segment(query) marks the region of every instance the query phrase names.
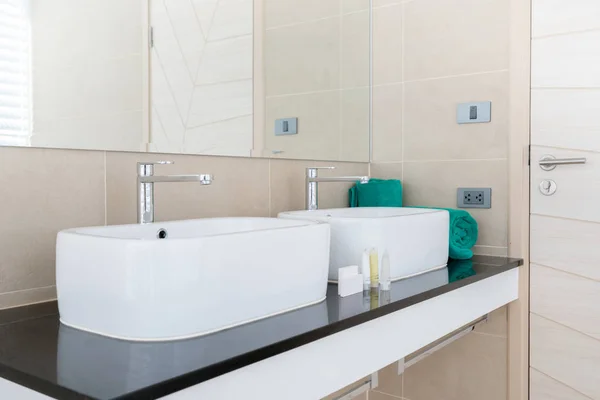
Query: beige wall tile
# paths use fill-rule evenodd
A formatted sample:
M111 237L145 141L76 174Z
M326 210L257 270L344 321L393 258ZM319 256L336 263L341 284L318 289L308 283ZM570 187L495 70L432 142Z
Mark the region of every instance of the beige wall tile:
M394 179L403 180L403 163L372 163L370 167L371 169L371 175L373 178L388 179Z
M369 162L369 88L359 88L344 90L341 93L341 105L342 109L341 122L341 128L340 159L346 161ZM320 131L321 136L327 133Z
M340 130L342 120L340 115L341 109L340 103L342 94L338 91L330 91L308 94L267 98L266 105L266 114L267 128L265 140L266 150L284 151L280 155L287 158L322 159L328 160L340 158L341 134ZM298 117L298 135L275 136L273 129L275 120L279 118Z
M598 239L600 235L600 224L592 222L570 220L537 215L531 215L531 262L540 264L600 281L600 254L598 250Z
M600 300L600 281L596 281L535 264L531 264L530 286L531 284L530 295L531 303L530 308L532 312L588 335L600 339L600 320L598 316Z
M342 18L342 34L341 32L342 51L341 68L342 88L367 87L370 81L370 36L370 15L369 11L363 11L345 15Z
M271 185L271 216L275 218L279 212L301 210L305 209L305 168L319 166L336 166L334 171L320 171L320 176L329 176L368 175L368 163L346 163L322 161L278 160L271 160L271 171L270 175ZM349 202L348 189L354 184L348 183L326 183L319 185L319 207L323 209L332 208L347 207Z
M402 82L403 71L402 60L402 5L398 4L387 7L373 9L373 81L375 85L398 82Z
M600 3L594 0L532 0L532 36L535 37L594 29L600 28L600 21L597 17L600 13Z
M136 162L141 161L149 161L165 159L175 161L175 165L156 166L155 174L192 174L209 173L214 175L215 179L212 185L208 186L192 183L164 183L155 185L156 220L161 221L211 217L244 216L269 216L269 161L264 159L235 158L219 157L124 153L107 153L107 215L108 225L135 223L137 218L136 193Z
M370 377L365 377L329 395L321 400L336 400L340 397L359 387L367 381ZM366 392L358 397L352 400L367 400Z
M404 9L404 80L412 80L508 69L509 2L502 0L457 0L451 1L429 0L406 2Z
M600 151L600 142L597 138L600 127L600 122L597 117L598 104L600 103L600 90L580 89L533 89L531 93L531 141L534 145L566 148L595 151ZM574 114L578 117L573 118Z
M0 293L0 309L3 309L16 307L53 300L57 298L55 285L46 287L32 289L22 290L14 292L4 293Z
M403 130L403 84L393 84L391 85L375 86L373 89L373 162L403 161L403 142L402 138Z
M488 322L477 325L475 329L475 332L499 336L507 338L508 332L508 328L507 307L503 307L490 313L488 317Z
M398 362L395 362L378 371L378 385L375 391L399 397L402 397L403 393L403 376L398 374Z
M476 245L473 249L474 254L481 255L497 256L502 257L507 257L508 255L508 248L506 247L488 246L482 246Z
M355 12L363 10L369 10L370 4L370 0L342 0L342 12L344 13L348 13Z
M403 132L404 160L439 160L507 158L508 134L508 99L509 77L508 71L435 80L410 82L404 84L404 127ZM458 104L471 101L492 101L492 119L491 123L475 124L457 124L456 119L456 109Z
M460 187L492 187L492 209L467 209L479 223L479 236L478 245L507 247L508 212L507 199L507 161L498 161L463 161L441 162L405 162L403 167L404 171L404 201L406 205L415 206L431 206L456 208L456 190Z
M406 370L404 374L404 397L413 400L430 400L434 399L455 400L506 400L507 392L506 386L507 376L507 339L493 336L476 334L469 334L428 357Z
M566 327L532 313L530 321L531 337L530 349L531 353L531 367L572 388L594 399L600 398L600 386L598 382L598 371L600 367L600 341L570 329Z
M340 0L264 0L265 26L267 29L284 25L292 24L296 24L339 15L340 13Z
M530 400L591 400L591 398L584 395L548 376L534 369L530 369Z
M531 175L531 213L597 222L600 222L600 209L594 201L586 201L586 199L595 199L600 198L600 175L597 167L600 163L600 153L555 149L532 146L531 155L532 162ZM588 162L584 165L574 165L560 166L552 171L545 171L535 164L547 153L557 158L586 157ZM554 180L557 186L557 192L551 196L545 196L539 191L539 186L542 181L547 179Z
M336 89L340 88L340 60L341 42L340 38L341 18L338 17L265 31L265 65L266 91L267 96L286 94L300 93Z
M380 392L376 390L371 390L368 394L368 400L393 400L404 399L404 398L393 396Z
M537 39L533 39L531 51L531 73L532 79L531 84L533 88L548 87L576 88L587 87L600 87L600 77L597 71L600 66L600 31L588 31L590 32L554 36Z
M47 287L55 285L55 245L57 232L64 229L86 226L103 225L105 221L104 206L104 153L96 152L19 148L0 148L0 184L5 194L0 212L1 227L0 254L0 293Z

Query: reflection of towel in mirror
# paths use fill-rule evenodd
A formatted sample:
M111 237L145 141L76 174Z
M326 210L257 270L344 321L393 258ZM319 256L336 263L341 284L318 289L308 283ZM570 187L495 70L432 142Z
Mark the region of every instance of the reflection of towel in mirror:
M364 184L358 183L349 190L349 199L350 207L402 207L402 185L400 181L395 179L388 180L378 179L371 179L368 183Z
M476 274L473 268L473 264L472 260L452 260L448 265L449 281L450 283L464 279L465 279Z

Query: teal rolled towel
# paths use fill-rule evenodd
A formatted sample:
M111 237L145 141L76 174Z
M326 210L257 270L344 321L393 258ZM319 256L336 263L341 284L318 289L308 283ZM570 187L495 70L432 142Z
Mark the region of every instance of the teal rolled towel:
M473 253L472 249L475 245L478 239L478 225L476 220L472 217L470 213L464 210L450 209L446 209L450 215L450 220L449 257L456 260L467 260L473 258Z
M349 190L349 199L350 207L402 207L402 185L400 181L395 179L386 180L378 179L371 179L368 183L364 184L358 183Z
M448 266L449 280L450 283L461 280L465 279L476 274L473 268L473 264L472 260L455 260L450 262Z

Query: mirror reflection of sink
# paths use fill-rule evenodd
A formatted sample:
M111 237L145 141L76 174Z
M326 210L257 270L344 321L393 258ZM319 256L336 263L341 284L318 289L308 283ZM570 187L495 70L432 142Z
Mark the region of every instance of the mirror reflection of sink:
M331 255L329 280L338 281L338 268L361 264L363 250L369 248L377 248L381 254L387 249L390 259L392 281L394 281L445 267L448 259L449 245L449 213L443 210L411 208L351 208L285 212L279 214L278 218L327 222L331 225Z
M173 340L201 336L320 302L326 297L330 241L330 225L306 221L294 221L271 218L218 218L149 224L70 229L59 233L57 243L57 286L60 317L65 325L103 335L127 340L144 341Z

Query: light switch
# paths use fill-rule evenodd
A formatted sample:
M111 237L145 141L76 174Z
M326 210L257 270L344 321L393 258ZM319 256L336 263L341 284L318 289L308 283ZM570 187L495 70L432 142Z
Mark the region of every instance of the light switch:
M462 103L458 105L457 110L457 121L459 124L480 123L487 123L491 121L491 102L487 101L486 102L482 102Z
M277 119L275 122L275 135L278 136L290 135L294 135L298 133L298 118L285 118L283 119Z

